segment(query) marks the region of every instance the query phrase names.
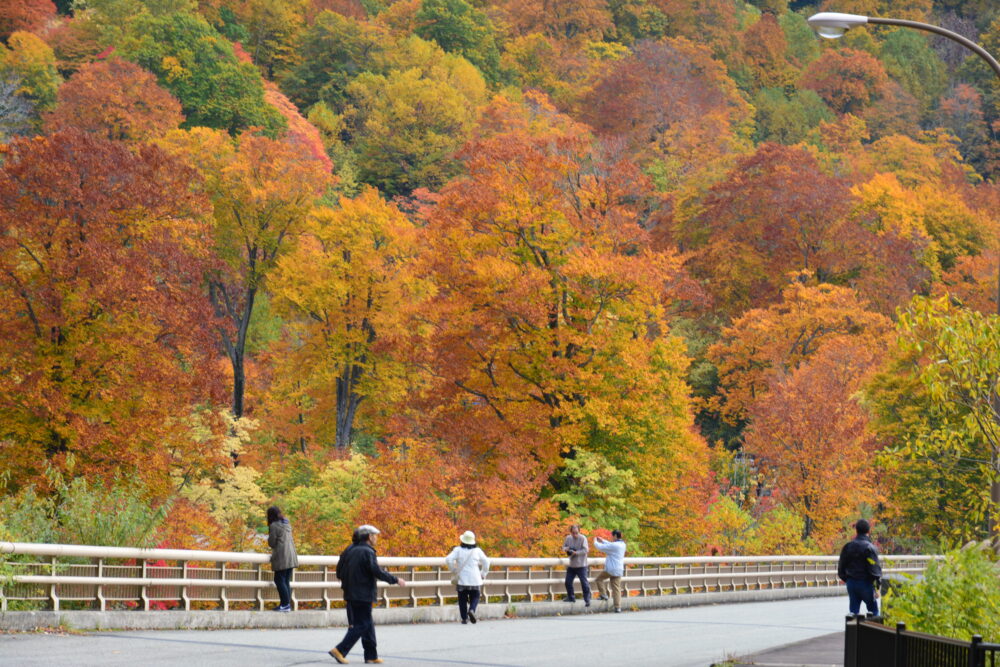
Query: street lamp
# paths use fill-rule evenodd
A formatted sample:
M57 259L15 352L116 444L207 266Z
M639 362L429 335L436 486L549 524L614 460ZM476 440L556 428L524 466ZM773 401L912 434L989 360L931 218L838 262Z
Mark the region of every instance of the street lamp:
M978 55L986 61L1000 79L1000 63L988 52L976 43L961 35L938 26L915 21L830 12L823 12L812 15L807 21L820 36L830 39L840 38L849 29L867 24L889 25L905 27L926 31L941 35L961 44ZM998 267L997 288L997 314L1000 315L1000 267ZM1000 502L1000 488L996 500Z
M956 33L934 25L908 20L875 17L829 12L822 12L812 16L807 20L820 36L830 39L840 38L849 29L867 24L891 25L911 28L939 34L961 44L977 54L987 62L996 75L1000 78L1000 64L991 54L974 42ZM990 495L993 506L1000 506L1000 480L994 479L991 483ZM991 520L991 533L995 535L1000 533L1000 521L995 515ZM998 266L997 289L997 312L1000 316L1000 266ZM1000 470L1000 462L994 452L993 462L994 470Z

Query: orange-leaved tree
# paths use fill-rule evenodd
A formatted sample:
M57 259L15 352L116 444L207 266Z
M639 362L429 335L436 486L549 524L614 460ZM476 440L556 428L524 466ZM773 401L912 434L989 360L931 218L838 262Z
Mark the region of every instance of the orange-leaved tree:
M434 328L424 362L438 380L438 414L453 424L475 423L453 446L473 449L488 457L504 451L535 459L541 469L562 465L580 450L589 450L620 472L635 468L639 483L632 498L648 528L662 529L675 509L680 511L690 478L702 471L703 444L692 432L683 373L688 361L680 343L670 336L664 312L674 284L684 276L677 253L652 251L633 202L642 198L643 177L629 162L604 162L583 127L556 113L542 98L530 97L520 105L499 97L486 112L477 137L463 151L468 176L451 182L426 210L429 268L438 292L427 311ZM580 480L570 471L555 482L557 491L578 489Z
M162 136L183 122L180 103L168 92L159 86L154 75L136 64L116 58L85 64L59 88L57 106L45 119L46 128L50 131L75 128L114 140L145 141Z
M542 33L549 37L561 40L577 40L590 39L599 40L604 34L613 30L614 26L608 3L604 0L502 0L496 3L507 22L517 34L524 35L535 33Z
M751 423L745 438L745 451L753 457L767 484L780 501L804 518L802 539L810 539L823 551L830 550L848 518L863 504L875 505L879 503L873 454L878 441L868 427L868 415L855 396L884 357L886 340L874 341L856 337L840 336L826 343L812 356L797 367L772 375L768 392L748 409Z
M707 48L681 38L639 45L630 56L614 63L604 77L579 103L581 118L603 136L623 136L643 161L660 160L667 185L673 185L717 158L743 152L748 144L752 109L742 98L721 64L713 60Z
M821 57L809 65L800 82L801 87L813 90L836 112L857 114L873 103L883 92L888 82L888 77L881 63L869 53L848 48L825 51Z
M709 189L691 215L678 215L676 234L683 248L693 250L690 266L696 275L706 280L719 310L732 316L748 307L761 306L778 299L790 271L810 270L823 280L857 267L863 230L848 220L849 196L846 183L824 173L814 155L804 148L767 143L760 146L754 154L741 158L727 176Z
M805 273L785 288L781 302L765 308L748 310L723 331L721 340L710 348L708 357L718 367L720 383L718 395L709 400L710 406L719 412L724 421L735 424L748 419L748 410L768 392L775 374L787 375L833 340L844 338L856 339L871 345L882 338L893 326L886 316L867 309L865 301L852 289L823 283L809 284L809 275Z
M44 27L46 23L55 18L56 8L51 0L19 0L5 3L0 7L0 40L5 40L13 33L17 31L37 32Z
M214 455L189 436L185 418L197 404L209 404L222 393L213 390L213 349L208 324L213 318L201 281L209 264L207 231L198 221L208 203L190 192L191 173L159 150L148 146L134 152L124 145L77 132L14 141L5 148L0 180L0 357L0 435L4 469L11 470L18 485L43 480L48 465L60 470L72 465L76 474L111 479L117 476L135 477L161 498L169 494L173 469Z

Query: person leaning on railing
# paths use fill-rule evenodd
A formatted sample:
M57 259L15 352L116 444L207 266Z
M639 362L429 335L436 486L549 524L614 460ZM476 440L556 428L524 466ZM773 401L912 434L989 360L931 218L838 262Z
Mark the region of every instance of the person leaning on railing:
M276 586L278 590L280 601L276 611L281 612L291 612L291 589L290 585L293 569L298 566L298 560L294 544L290 523L277 506L271 506L267 511L266 516L269 528L268 543L272 550L272 554L270 560Z
M879 611L876 599L879 595L878 589L882 575L878 550L869 535L870 525L866 519L859 519L855 525L857 536L845 545L841 552L838 564L838 576L846 585L849 598L849 610L852 615L859 615L861 602L864 602L868 613L878 618Z

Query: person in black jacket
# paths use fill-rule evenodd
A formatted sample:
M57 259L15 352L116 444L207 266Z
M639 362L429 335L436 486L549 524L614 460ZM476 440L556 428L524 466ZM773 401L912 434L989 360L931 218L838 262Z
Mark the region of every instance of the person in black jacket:
M336 576L340 581L347 609L349 628L343 640L328 653L339 663L347 665L346 655L360 638L364 651L365 663L383 663L378 657L375 630L372 614L372 606L377 600L376 579L402 586L406 585L405 581L379 568L375 548L380 531L372 525L362 525L354 531L351 545L340 555L336 570Z
M877 548L869 536L870 524L866 519L859 519L855 525L857 534L855 539L845 544L841 552L838 564L838 577L846 583L849 599L849 610L852 615L859 615L861 602L865 603L867 612L876 617L880 616L876 599L879 595L878 588L882 574Z

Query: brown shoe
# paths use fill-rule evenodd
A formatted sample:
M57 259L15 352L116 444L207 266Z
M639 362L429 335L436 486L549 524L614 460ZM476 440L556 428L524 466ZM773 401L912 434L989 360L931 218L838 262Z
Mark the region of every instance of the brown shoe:
M349 664L349 663L345 656L335 647L330 649L328 653L340 664Z
M381 664L385 662L380 658L375 658L377 659L365 660L366 665L367 664Z

